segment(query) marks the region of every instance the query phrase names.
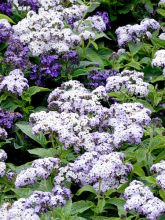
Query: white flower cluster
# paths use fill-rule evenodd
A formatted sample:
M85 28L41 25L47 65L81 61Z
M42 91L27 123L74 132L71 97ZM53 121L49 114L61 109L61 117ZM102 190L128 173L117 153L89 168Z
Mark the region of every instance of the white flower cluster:
M80 24L80 21L75 22L74 25L75 28L78 32L80 37L84 39L84 40L93 39L96 37L96 34L95 34L97 31L102 32L106 30L106 25L103 20L101 16L95 15L91 17L89 17L86 19L84 19Z
M117 38L119 47L124 47L130 42L136 42L140 41L141 38L144 37L150 38L151 36L151 31L154 31L159 29L160 28L160 24L155 20L153 19L145 18L139 23L141 24L129 25L123 26L116 29Z
M0 127L0 139L6 139L8 135L5 129Z
M143 184L142 182L134 180L135 181L131 182L129 186L125 189L124 196L126 200L125 209L126 211L130 211L132 210L137 212L146 216L147 219L152 220L157 220L159 216L163 214L165 211L165 203L158 198L153 195L153 194L148 187Z
M36 183L38 179L45 179L49 176L53 169L55 169L59 168L59 159L50 157L48 158L38 159L33 161L32 163L32 167L25 169L27 170L22 170L17 176L15 182L15 186L18 188L31 184Z
M165 190L165 161L164 160L160 161L160 162L153 165L152 164L151 171L158 174L156 178L157 183L161 188Z
M73 33L73 32L74 31L69 28L65 27L65 25L61 13L52 11L46 11L40 10L38 14L37 13L32 11L28 12L27 17L20 21L17 25L13 26L14 32L16 37L18 37L22 43L27 44L33 56L37 56L43 53L51 50L55 50L57 54L58 53L61 53L69 51L72 48L76 46L80 43L81 39L78 35Z
M111 76L107 78L107 82L105 88L106 92L119 91L123 89L127 89L130 94L132 94L143 97L147 96L149 83L143 82L144 74L143 72L138 72L134 70L132 71L128 70L124 70L119 74L115 76Z
M0 161L5 161L7 159L7 155L5 151L2 149L0 149Z
M0 19L0 24L4 25L6 28L11 28L11 26L7 19Z
M165 0L160 0L158 4L161 8L162 6L165 7Z
M56 10L55 9L61 10L64 9L66 5L71 4L71 5L79 3L78 2L78 0L66 0L68 1L64 0L38 0L39 7L45 10L46 11L52 9Z
M1 81L0 82L0 92L5 90L12 93L17 95L20 96L22 95L23 91L25 91L29 86L28 87L28 82L26 78L25 79L24 75L20 69L16 69L12 71L11 71L8 76L3 77Z
M109 120L109 125L113 127L114 130L113 135L113 142L115 146L120 146L121 142L125 142L137 144L141 142L141 138L143 137L143 131L145 126L149 125L151 119L150 117L151 111L143 106L142 104L138 103L127 103L119 104L115 103L117 104L112 105L110 109L111 117Z
M50 110L55 110L59 112L73 112L79 114L80 116L87 115L90 122L91 127L94 127L99 126L100 129L104 127L105 126L107 127L108 118L110 117L108 108L103 107L99 101L99 96L95 95L95 91L91 92L85 88L83 84L79 82L74 80L71 80L67 82L62 84L61 87L56 88L49 96L48 99L48 106Z
M45 134L49 134L53 133L56 134L60 142L63 143L65 148L74 146L74 150L78 151L82 148L88 151L95 151L104 154L112 152L117 147L118 149L123 142L134 143L140 143L143 133L144 126L148 125L150 122L150 110L144 108L142 104L136 103L115 104L108 108L102 106L101 102L98 101L99 97L95 93L96 91L91 92L85 88L82 84L76 81L69 81L61 85L61 87L55 89L48 97L49 109L56 111L43 112L45 111L30 114L30 122L34 134L41 132Z
M152 64L155 68L155 66L158 67L162 68L163 70L163 74L165 77L165 49L160 49L162 50L159 50L155 53L154 58L152 61Z
M31 7L30 9L30 6L23 6L19 4L19 0L10 0L10 2L11 2L13 7L12 8L14 12L15 8L15 6L17 10L20 11L25 12L30 11Z
M96 153L98 152L87 152L77 158L73 163L70 163L66 166L59 169L59 173L58 174L55 178L55 185L58 184L62 185L61 184L66 181L69 182L73 181L73 182L77 183L81 186L88 185L88 184L93 185L94 188L99 192L99 191L103 193L104 192L111 188L114 189L118 188L123 183L127 182L127 175L131 172L132 168L133 167L129 164L124 164L123 159L124 161L124 154L118 152L114 152L107 155L100 155Z
M161 40L165 40L165 33L161 33L159 36L159 37Z
M13 203L12 205L9 203L4 203L0 208L0 220L40 220L40 218L37 214L45 212L53 208L64 205L66 204L66 200L70 199L71 194L70 190L60 186L55 186L51 192L35 191L27 198L21 198Z
M33 56L37 56L48 51L53 50L60 54L68 51L74 48L81 43L81 38L94 38L95 34L90 31L90 36L87 37L86 30L91 26L92 31L101 32L105 30L106 26L101 16L96 16L90 17L84 20L83 17L84 13L87 11L88 7L82 3L81 4L77 1L71 1L72 4L68 7L65 6L64 2L60 1L54 1L50 0L48 1L39 1L40 7L38 13L31 11L28 12L26 17L17 23L19 24L13 26L14 32L14 37L19 38L22 43L27 44ZM70 21L68 20L73 20L72 24L65 25ZM72 25L73 27L69 26Z
M22 198L20 199L12 204L12 205L9 203L4 203L0 208L0 220L23 220L21 219L28 220L40 220L40 218L36 213L35 215L34 209L25 207L25 201L27 200Z
M7 159L7 155L5 151L1 149L0 150L0 177L3 177L6 173L6 165L4 161Z

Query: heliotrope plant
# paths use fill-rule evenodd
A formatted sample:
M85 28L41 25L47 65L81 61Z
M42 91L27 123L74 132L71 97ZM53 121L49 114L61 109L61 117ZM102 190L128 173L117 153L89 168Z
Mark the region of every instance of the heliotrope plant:
M46 220L50 219L67 220L165 220L165 156L164 152L165 142L165 94L164 90L165 74L165 1L143 0L137 1L81 0L7 0L0 3L0 171L0 220Z

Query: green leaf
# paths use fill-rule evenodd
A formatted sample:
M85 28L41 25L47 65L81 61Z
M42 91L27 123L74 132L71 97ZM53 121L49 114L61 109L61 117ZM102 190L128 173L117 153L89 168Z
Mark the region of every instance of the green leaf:
M98 46L94 41L90 40L90 44L92 44L96 50L98 50Z
M45 147L47 143L47 141L44 135L41 133L39 135L35 135L32 133L32 129L31 128L28 124L27 122L19 122L21 123L17 123L16 126L24 133L32 139L38 143L42 146Z
M141 59L139 63L142 64L150 64L151 63L151 59L149 57L145 57Z
M146 177L142 177L140 178L148 183L148 184L153 185L153 184L156 185L156 181L154 177L150 176Z
M22 98L24 100L30 102L31 101L31 97L36 94L40 92L45 92L50 91L50 89L42 87L34 86L31 87L23 93Z
M89 47L86 51L86 55L87 59L98 64L99 64L99 65L102 69L104 67L104 63L102 59L100 57L95 51L90 48Z
M93 202L89 201L82 200L77 202L72 203L71 214L74 215L80 213L82 213L87 210L91 208L92 206L93 208Z
M161 81L165 81L165 76L162 75L157 77L151 81L153 83Z
M130 51L133 55L137 54L142 47L144 45L140 42L136 43L129 43L128 46Z
M84 192L90 192L96 195L97 195L97 193L94 188L90 185L86 185L84 186L80 189L77 191L76 195L78 195L78 196L82 194Z
M155 160L154 163L157 163L161 161L161 160L165 160L165 151L163 150L164 151L160 152L161 153L157 155Z
M102 213L104 210L105 204L105 200L106 199L102 198L98 200L97 206L95 210L96 213Z
M47 149L43 148L36 148L34 149L28 150L29 153L35 155L36 155L42 158L45 157L53 157L51 156L55 155L56 151L56 149L52 148Z
M140 63L134 60L131 61L131 62L125 65L125 67L131 67L137 70L141 70L141 66Z
M123 193L124 191L128 186L129 185L127 181L126 183L122 184L117 190L118 193Z
M16 24L11 18L6 15L2 14L0 14L0 19L4 19L8 20L9 23Z
M35 189L25 188L17 188L19 189L15 189L11 190L16 193L15 194L19 197L17 198L26 198L31 195L34 190Z
M69 199L63 208L63 212L66 214L64 215L71 215L72 205L72 201L70 198L70 201Z
M135 164L133 166L133 172L137 174L137 175L141 177L141 176L145 176L145 173L141 167Z
M162 198L165 203L165 191L161 189L160 188L159 193L160 197Z
M160 9L162 8L158 9L157 11L161 16L165 17L165 9Z
M126 211L124 209L125 200L121 198L110 198L107 202L107 203L117 206L118 210L118 213L120 217L124 215L125 216L126 215Z
M159 135L155 137L151 140L149 148L150 152L152 152L154 150L162 148L165 148L165 136L163 136Z
M72 78L74 78L79 76L88 75L89 73L90 72L86 69L77 69L79 70L75 70L72 75Z
M92 2L90 6L88 7L87 11L88 13L92 12L101 5L100 4L99 2Z

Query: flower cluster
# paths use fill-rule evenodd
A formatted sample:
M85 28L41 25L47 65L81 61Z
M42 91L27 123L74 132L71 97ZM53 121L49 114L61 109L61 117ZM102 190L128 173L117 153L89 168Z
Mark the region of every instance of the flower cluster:
M2 2L0 2L0 13L5 14L9 16L11 15L11 4L9 0L5 1L5 0Z
M119 186L127 181L127 175L131 172L132 168L133 167L129 164L124 164L123 159L124 161L124 156L122 153L114 152L107 155L100 155L96 152L87 152L77 158L73 163L69 163L67 166L59 168L59 172L58 174L55 178L55 185L60 183L60 185L66 181L69 182L73 181L81 186L88 185L88 184L93 185L97 192L104 192L111 188L114 189L118 188Z
M114 103L116 104L112 105L110 109L111 117L109 120L109 127L110 125L114 129L113 134L113 142L115 146L120 146L121 143L126 142L133 144L138 144L140 143L143 136L144 127L150 124L151 119L150 117L151 111L143 106L142 104L138 103L126 103L120 104Z
M130 211L133 210L141 214L145 215L147 219L152 220L156 220L161 215L165 212L165 203L158 198L153 195L153 194L148 187L143 184L142 182L134 180L135 181L131 182L129 186L125 189L124 196L126 200L125 209L126 211Z
M7 43L9 44L7 49L5 53L5 61L6 63L11 65L15 68L21 69L25 69L29 64L29 51L28 47L23 45L20 40L15 38L11 38L9 42Z
M101 16L105 24L107 29L110 29L111 28L111 24L109 16L107 12L105 11L97 11L96 15Z
M160 49L162 50L159 50L155 53L154 58L152 61L152 64L154 67L156 67L154 66L159 67L163 69L163 74L165 77L165 50L164 49Z
M148 89L149 83L143 82L144 74L143 72L138 72L134 70L133 71L127 70L123 70L120 75L112 76L108 77L107 80L105 87L106 92L119 91L123 89L127 89L128 91L128 93L143 97L147 96L148 92L149 92Z
M96 15L89 17L88 18L83 20L82 22L78 21L77 20L74 24L74 27L79 34L80 37L85 40L91 39L95 39L96 37L96 33L102 32L106 30L106 22L105 24L103 19L102 16Z
M0 44L5 42L9 40L10 37L13 32L13 30L11 26L6 19L0 19Z
M47 78L50 77L52 79L58 77L60 74L61 69L61 65L57 62L59 62L59 57L56 55L42 55L41 58L41 65L34 65L31 67L30 80L35 81L35 84L39 86L43 86L44 85Z
M165 189L165 161L164 160L160 161L160 162L153 165L152 164L151 171L158 174L156 178L157 184L163 189Z
M3 109L0 109L0 127L2 127L6 129L11 129L15 121L19 119L22 119L22 115L20 113L16 112L10 112Z
M17 176L15 182L15 186L18 188L22 187L27 185L36 183L38 179L44 179L48 178L48 177L55 168L56 170L59 166L59 160L56 158L48 157L50 158L38 159L33 161L31 167L26 169L27 170L22 170Z
M159 36L159 37L161 40L165 40L165 33L161 33Z
M31 196L27 198L25 203L25 207L29 209L33 208L36 214L37 213L42 213L47 211L51 209L59 206L63 206L66 204L66 200L70 199L71 195L70 190L64 187L57 185L57 186L53 188L52 192L34 191Z
M6 173L6 165L4 161L7 159L7 155L5 151L1 149L0 150L0 177L3 177Z
M13 10L15 9L15 5L16 6L18 11L28 11L32 10L37 12L39 7L39 5L38 0L11 0L14 5Z
M17 24L13 26L14 30L14 36L20 39L21 43L27 44L33 56L36 56L52 50L56 51L57 55L68 51L76 46L81 43L81 37L86 39L91 38L95 38L94 32L86 30L90 27L97 32L103 32L106 28L106 24L101 16L97 15L83 19L83 15L87 10L87 6L83 4L80 4L76 1L72 2L69 8L61 1L50 1L38 1L39 7L38 14L34 11L29 11L26 17ZM66 21L68 21L68 25L66 25Z
M68 51L79 43L81 39L78 35L74 34L72 30L69 28L65 28L63 18L61 17L61 13L52 11L47 11L39 10L38 14L32 11L28 12L27 17L22 20L16 25L13 27L14 29L15 36L19 37L22 43L27 44L33 56L36 56L54 49L57 53L62 53Z
M0 139L6 139L8 135L5 129L1 127L0 128Z
M27 89L28 89L29 85L28 87L28 82L27 80L24 76L24 75L20 69L16 69L12 71L11 71L8 76L2 77L2 79L0 83L0 91L7 91L11 93L16 94L16 95L21 96L23 92Z
M150 110L144 108L142 104L136 103L114 104L109 108L103 107L99 101L99 97L85 88L82 84L77 81L68 81L57 88L48 96L49 109L56 111L43 112L45 111L30 114L30 124L35 135L42 131L45 134L56 134L60 142L64 144L64 148L66 148L74 146L74 151L79 151L82 147L88 151L95 151L103 154L112 152L115 147L119 148L123 142L134 143L140 143L143 133L144 127L150 123Z
M12 205L8 203L4 203L0 208L0 219L7 220L7 219L11 219L16 220L16 219L35 220L40 220L40 217L37 215L44 212L56 207L65 205L66 204L66 200L70 199L71 195L71 193L69 189L57 185L57 186L53 188L52 192L35 191L27 198L21 198L13 203Z
M140 41L141 38L144 37L150 38L151 36L152 31L158 30L160 27L160 25L156 20L152 19L146 18L139 23L141 24L129 25L123 26L116 29L117 38L119 47L124 47L130 42L136 42Z
M12 205L9 203L4 203L0 208L0 219L6 220L11 219L16 219L33 220L40 220L40 218L34 211L34 209L30 208L32 209L25 208L25 203L26 199L22 198L18 199L20 200L15 201Z
M15 121L19 119L22 119L22 115L20 113L16 112L10 112L0 108L0 139L6 139L8 135L6 130L7 130L12 128Z
M92 70L88 76L87 75L88 80L87 87L91 89L94 89L100 86L104 86L106 85L106 81L109 76L115 76L119 73L115 70L114 70L111 69L102 71L98 70Z

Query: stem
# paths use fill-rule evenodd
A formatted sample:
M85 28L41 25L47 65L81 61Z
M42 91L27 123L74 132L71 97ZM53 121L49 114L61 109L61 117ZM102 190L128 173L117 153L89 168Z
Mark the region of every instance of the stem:
M101 189L101 185L102 181L100 177L99 180L99 187L98 194L100 198Z

